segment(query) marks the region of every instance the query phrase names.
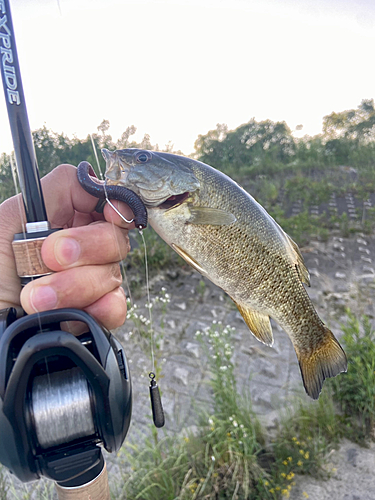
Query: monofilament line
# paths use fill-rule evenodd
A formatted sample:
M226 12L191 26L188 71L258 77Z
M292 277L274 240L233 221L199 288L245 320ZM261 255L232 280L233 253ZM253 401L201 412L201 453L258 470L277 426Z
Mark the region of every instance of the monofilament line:
M154 334L152 316L152 310L151 312L152 306L150 297L149 274L148 269L147 248L142 229L139 233L142 239L144 247L145 265L145 272L146 284L147 296L148 306L150 325L150 333L151 355L152 370L155 374L155 368L154 345Z
M90 133L90 137L94 154L96 161L98 172L102 181L103 179L104 181L104 177L100 167L99 159L98 157L96 148L93 136Z
M97 167L99 174L101 180L104 180L104 188L106 199L106 201L111 207L125 222L130 223L134 221L128 221L114 205L109 200L106 188L106 184L107 180L101 169L93 136L90 134L91 141L94 154L96 161ZM115 238L117 249L119 256L121 272L124 281L125 280L129 298L133 306L133 303L130 288L125 271L125 268L121 256L120 247L115 229L113 219L112 221L112 226Z
M92 135L90 133L90 137L98 169L101 180L104 180L104 189L106 200L106 201L111 207L125 222L130 224L130 223L134 222L134 219L128 220L123 216L120 212L112 203L109 199L108 196L106 187L107 181L108 180L104 177L100 167L99 159L97 153L94 140Z
M21 196L19 192L17 178L17 173L16 160L11 154L10 157L11 171L15 189L16 194L18 201L18 206L21 224L22 232L25 241L26 239L26 233L25 229L26 225L26 221L24 217L24 213L22 205ZM26 246L26 252L29 266L30 270L32 267L30 254L28 246ZM45 357L44 360L46 367L46 371L48 379L50 385L49 372L49 368L48 366L47 357ZM37 315L39 327L39 332L42 332L42 326L39 312L37 312ZM31 281L34 281L34 277L31 275Z

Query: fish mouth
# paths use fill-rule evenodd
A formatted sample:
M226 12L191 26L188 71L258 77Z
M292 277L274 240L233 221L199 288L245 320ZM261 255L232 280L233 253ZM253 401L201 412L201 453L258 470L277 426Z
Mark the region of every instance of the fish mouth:
M189 198L190 194L190 192L186 192L177 195L173 195L168 198L162 203L157 207L165 210L169 210L173 208L175 208L180 205Z

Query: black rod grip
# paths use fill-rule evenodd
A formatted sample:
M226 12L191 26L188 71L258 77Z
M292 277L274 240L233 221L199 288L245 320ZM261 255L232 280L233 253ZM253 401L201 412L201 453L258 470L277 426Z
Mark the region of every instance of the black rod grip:
M19 179L26 215L27 222L48 221L41 186L33 141L28 118L20 71L10 7L9 0L0 0L0 30L1 72L9 120L15 153Z

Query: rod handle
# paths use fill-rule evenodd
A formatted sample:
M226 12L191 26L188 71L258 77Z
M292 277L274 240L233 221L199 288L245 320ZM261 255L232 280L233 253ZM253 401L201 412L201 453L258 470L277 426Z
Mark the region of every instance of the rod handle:
M106 464L104 462L104 467L99 475L89 483L76 487L63 487L57 484L55 484L58 497L59 500L110 500L110 494Z
M52 273L52 270L47 267L44 263L41 256L41 248L46 237L40 238L21 240L15 240L12 242L12 246L15 259L18 276L22 279L43 276Z
M61 228L56 228L38 231L21 233L15 234L12 246L16 264L17 273L21 280L21 284L24 285L33 279L50 274L54 271L46 266L42 259L41 250L44 240L53 232L61 230ZM46 222L42 224L48 227L49 223Z

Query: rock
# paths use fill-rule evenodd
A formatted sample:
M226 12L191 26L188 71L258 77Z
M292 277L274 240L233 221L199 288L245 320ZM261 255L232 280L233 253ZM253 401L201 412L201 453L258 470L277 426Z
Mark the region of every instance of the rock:
M336 272L335 274L335 278L340 279L346 279L347 277L345 273L340 272Z
M167 277L173 280L177 279L179 277L179 273L178 270L172 269L173 270L167 270L166 273Z
M370 250L369 250L366 248L360 246L359 249L360 252L365 253L368 255L371 253Z
M200 356L200 346L196 344L189 342L188 342L185 347L186 350L190 353L196 358L199 358Z
M185 311L187 307L186 303L184 302L182 303L177 303L174 305L183 311Z
M356 459L358 455L358 451L354 448L349 448L347 451L347 458L349 463L354 467L356 467Z
M176 324L175 320L171 319L172 320L167 320L167 325L173 330L177 329L176 328Z
M314 268L312 268L309 270L310 276L313 276L318 278L320 277L320 273L319 273L318 269Z
M364 257L362 254L361 257L360 257L362 261L369 263L372 263L372 259L368 257Z
M189 372L187 369L180 367L179 367L175 369L174 374L174 378L176 378L179 383L180 381L183 385L188 386Z
M375 272L374 268L366 265L363 266L363 271L366 272L368 272L372 274L375 274Z

